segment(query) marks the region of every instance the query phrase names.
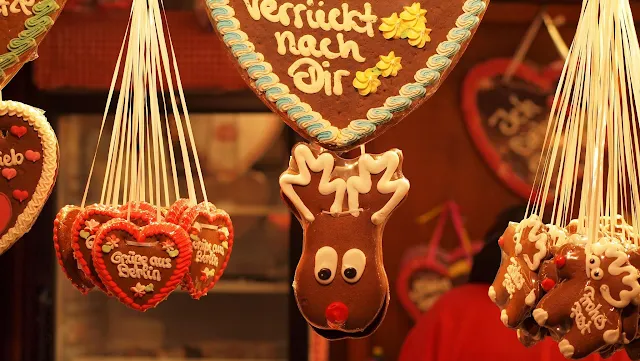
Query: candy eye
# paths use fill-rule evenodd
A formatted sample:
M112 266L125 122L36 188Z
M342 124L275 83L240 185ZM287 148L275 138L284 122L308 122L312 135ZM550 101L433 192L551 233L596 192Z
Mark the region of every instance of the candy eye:
M603 273L602 269L598 268L595 268L591 270L591 278L595 280L601 280L603 277Z
M326 246L321 248L316 252L314 270L316 280L321 284L326 285L330 284L334 279L338 261L338 256L336 251L332 247Z
M349 250L344 254L342 262L342 274L345 281L349 283L355 283L359 281L365 269L366 263L366 257L364 253L360 250L354 248Z

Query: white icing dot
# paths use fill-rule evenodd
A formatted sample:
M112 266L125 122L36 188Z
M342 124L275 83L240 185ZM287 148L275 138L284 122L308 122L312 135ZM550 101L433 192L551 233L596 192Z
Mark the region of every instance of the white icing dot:
M506 311L506 310L503 309L501 312L501 316L500 318L504 325L507 326L508 324L508 315Z
M541 326L545 325L546 322L548 318L548 314L545 310L541 309L535 309L532 314L534 318L535 321Z
M496 301L496 294L495 290L493 286L490 286L488 293L488 295L492 301L493 302L495 303Z
M319 1L318 4L319 6L323 6L324 5L324 1Z
M314 4L313 0L307 0L306 2L308 6L312 6Z
M570 343L569 341L565 339L558 343L559 349L562 354L567 358L571 358L573 356L574 352L574 348Z
M536 300L535 290L531 290L531 291L527 296L525 300L526 305L530 306L530 307L534 305Z
M613 330L608 330L603 333L603 339L608 345L614 344L618 341L620 333L618 328L617 330L617 328Z
M325 68L330 66L330 63L327 61L323 61L322 64L323 68L324 66Z

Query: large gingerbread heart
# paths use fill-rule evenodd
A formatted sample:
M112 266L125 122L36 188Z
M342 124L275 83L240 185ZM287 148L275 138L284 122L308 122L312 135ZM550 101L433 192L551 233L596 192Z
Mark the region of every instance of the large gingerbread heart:
M510 81L502 80L513 59L494 59L475 66L467 75L463 87L462 100L465 120L473 141L488 164L504 184L523 198L529 199L531 194L542 150L556 86L562 72L562 64L554 63L540 71L523 64L518 66Z
M140 228L134 223L120 219L115 219L102 226L94 241L92 256L95 267L101 280L106 287L108 292L118 298L124 304L139 311L145 311L156 306L175 290L187 271L191 262L192 248L186 231L176 225L165 222L157 222Z
M29 230L35 222L51 192L56 180L59 154L57 139L52 129L44 116L43 111L21 103L10 101L0 101L0 255L4 252Z
M185 277L185 286L193 298L198 299L207 293L221 277L228 263L232 250L234 238L233 226L229 215L224 211L216 208L211 204L202 203L188 209L184 214L180 222L181 227L187 231L193 246L192 262L190 268Z
M74 255L82 272L99 288L108 293L106 286L102 283L92 262L92 251L95 240L102 225L111 220L118 218L124 219L128 218L133 222L139 226L147 225L155 220L156 214L141 210L133 210L129 212L125 210L121 210L113 207L95 204L87 207L78 214L72 226L71 233L71 245L74 251Z
M472 37L485 11L488 0L355 1L333 0L207 0L213 25L236 60L242 75L261 99L289 125L308 140L317 142L327 149L342 151L353 148L374 138L395 124L435 92L458 61Z
M37 47L54 23L65 4L67 0L5 0L0 3L0 48L0 90L6 85L21 68L23 64L37 57Z

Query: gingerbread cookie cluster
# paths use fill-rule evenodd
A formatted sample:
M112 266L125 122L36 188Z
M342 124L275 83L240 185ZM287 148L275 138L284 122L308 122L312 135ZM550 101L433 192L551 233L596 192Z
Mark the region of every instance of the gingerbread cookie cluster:
M606 358L624 347L631 359L640 359L640 337L638 327L640 296L640 257L637 235L632 226L626 223L622 217L601 217L596 233L598 239L592 240L579 233L577 219L564 228L543 224L537 216L532 216L519 223L511 223L499 240L502 253L502 262L498 273L489 291L489 298L501 308L501 321L508 327L516 329L519 340L526 346L531 346L548 335L557 341L561 352L567 358L580 359L596 351Z
M234 234L231 220L226 212L209 203L196 204L182 198L168 208L161 209L144 202L129 203L119 207L95 204L84 208L70 205L63 208L58 214L54 223L54 243L60 266L76 288L84 294L96 287L135 310L144 311L157 305L179 286L187 290L194 299L198 299L207 293L221 277L227 265L233 246Z

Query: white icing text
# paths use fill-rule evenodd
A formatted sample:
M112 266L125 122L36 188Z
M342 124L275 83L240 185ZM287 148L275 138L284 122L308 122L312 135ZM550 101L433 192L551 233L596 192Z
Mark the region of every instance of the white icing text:
M595 291L593 287L587 285L584 290L585 292L581 298L577 301L576 301L571 309L570 317L575 319L576 325L583 335L591 332L590 326L593 324L598 330L603 330L605 326L607 319L604 314L600 312L601 304L596 304L594 298ZM586 317L584 312L587 312ZM586 320L588 316L589 320Z
M28 16L32 16L32 11L28 8L33 6L36 0L13 0L10 2L7 0L0 0L0 14L5 17L11 15L9 14L14 14L23 13Z
M153 256L149 258L145 256L138 254L133 251L129 251L126 255L119 251L118 251L112 254L110 259L113 264L117 264L118 276L122 278L141 278L150 280L161 281L161 276L160 272L157 268L163 268L167 269L172 267L171 262L171 258L163 258Z
M195 256L196 254L195 262L200 263L208 264L217 267L219 262L216 253L224 257L225 249L220 245L212 244L204 240L199 241L195 241L192 243L194 251L196 251Z
M10 167L20 165L24 162L24 155L21 153L17 153L14 149L10 149L9 153L4 153L0 152L0 166L5 167Z
M507 266L507 271L504 277L503 285L511 297L516 291L522 289L525 281L524 277L522 275L522 270L520 266L516 261L515 258L511 257L510 262L511 264Z

